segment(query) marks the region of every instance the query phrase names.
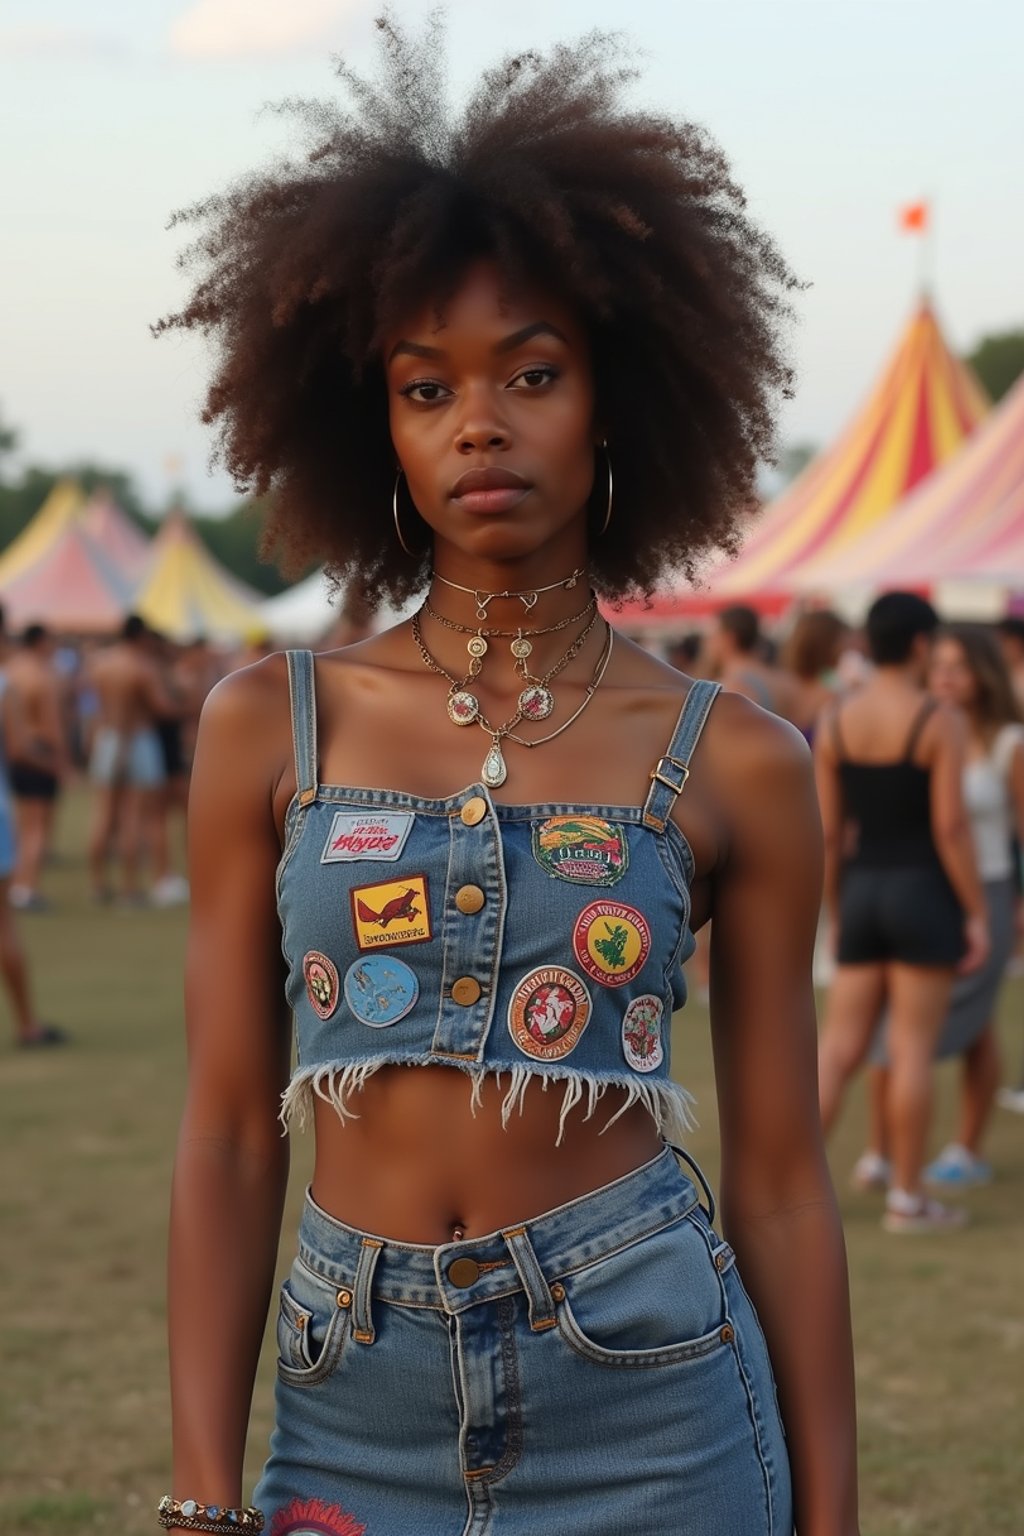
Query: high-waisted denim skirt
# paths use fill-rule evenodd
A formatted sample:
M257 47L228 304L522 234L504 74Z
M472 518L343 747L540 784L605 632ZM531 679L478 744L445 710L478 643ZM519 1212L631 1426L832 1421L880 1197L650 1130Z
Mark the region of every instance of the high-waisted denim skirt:
M347 1227L306 1199L296 1260L279 1298L277 1416L270 1456L254 1496L272 1536L680 1536L793 1536L792 1496L787 1452L765 1340L728 1245L716 1234L694 1186L668 1149L645 1166L569 1204L489 1235L436 1247L401 1243Z

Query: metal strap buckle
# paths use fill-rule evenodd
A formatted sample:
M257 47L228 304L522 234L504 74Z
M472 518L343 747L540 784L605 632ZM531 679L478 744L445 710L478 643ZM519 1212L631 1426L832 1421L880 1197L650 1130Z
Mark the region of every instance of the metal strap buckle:
M682 761L668 756L664 756L659 759L655 769L650 774L650 779L660 783L670 790L675 796L682 792L690 772L688 765ZM670 764L680 772L682 778L678 784L671 779L666 777L662 770L663 764Z

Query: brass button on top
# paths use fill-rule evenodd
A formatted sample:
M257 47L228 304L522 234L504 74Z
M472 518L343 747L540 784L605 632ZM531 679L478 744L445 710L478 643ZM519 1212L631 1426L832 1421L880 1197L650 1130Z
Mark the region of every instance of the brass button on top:
M466 1288L474 1284L480 1275L480 1265L470 1257L462 1257L453 1261L448 1270L448 1278L453 1285L459 1288Z
M560 1302L564 1300L566 1294L564 1286L560 1282L556 1282L550 1287L552 1299L556 1302Z
M466 826L474 826L481 822L487 814L487 803L482 797L472 796L463 806L460 813L460 818Z
M460 913L471 915L479 912L485 904L485 894L481 888L472 884L466 884L458 890L455 897L455 904Z
M720 1338L723 1343L729 1343L733 1342L735 1336L733 1328L727 1324L720 1330Z
M350 1306L352 1301L352 1296L350 1291L344 1289L337 1291L336 1302L339 1308L346 1308Z
M726 1265L727 1257L724 1251L721 1250L715 1254L714 1263L719 1272L723 1271Z
M479 1000L482 990L479 982L473 977L464 976L457 979L452 985L451 994L454 1001L461 1006L471 1006Z

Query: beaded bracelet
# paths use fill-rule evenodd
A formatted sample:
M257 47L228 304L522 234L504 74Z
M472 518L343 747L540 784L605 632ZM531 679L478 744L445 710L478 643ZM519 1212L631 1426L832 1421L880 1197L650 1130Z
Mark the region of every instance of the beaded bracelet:
M255 1507L237 1508L203 1504L193 1498L179 1501L166 1494L160 1501L157 1511L159 1524L166 1529L178 1527L184 1530L218 1533L222 1536L234 1532L260 1533L264 1527L263 1513Z

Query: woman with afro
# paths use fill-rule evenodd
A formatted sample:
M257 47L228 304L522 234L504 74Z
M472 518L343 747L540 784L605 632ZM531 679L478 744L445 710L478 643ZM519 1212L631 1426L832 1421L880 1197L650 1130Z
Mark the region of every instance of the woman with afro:
M437 30L414 45L385 17L378 85L339 69L352 110L299 103L309 153L191 210L194 284L186 306L157 327L209 336L216 362L205 413L237 483L270 500L268 543L295 572L321 559L352 595L416 610L392 628L334 652L274 654L225 680L208 700L200 729L190 812L192 911L186 971L190 1077L174 1180L169 1266L175 1481L159 1512L165 1528L386 1536L699 1536L856 1536L852 1349L842 1234L819 1132L811 961L820 890L820 836L809 756L795 731L743 699L687 678L613 633L600 609L735 542L789 377L779 340L794 282L771 240L751 222L721 152L699 127L626 108L617 42L603 37L507 61L483 77L457 120L445 113ZM712 917L712 1025L722 1139L721 1235L704 1175L677 1143L690 1124L690 1097L669 1075L669 1033L695 931ZM272 1287L289 1161L278 1118L313 1122L316 1154L293 1263L276 1301L277 1413L269 1459L250 1506L242 1505L243 1454L253 1381Z

